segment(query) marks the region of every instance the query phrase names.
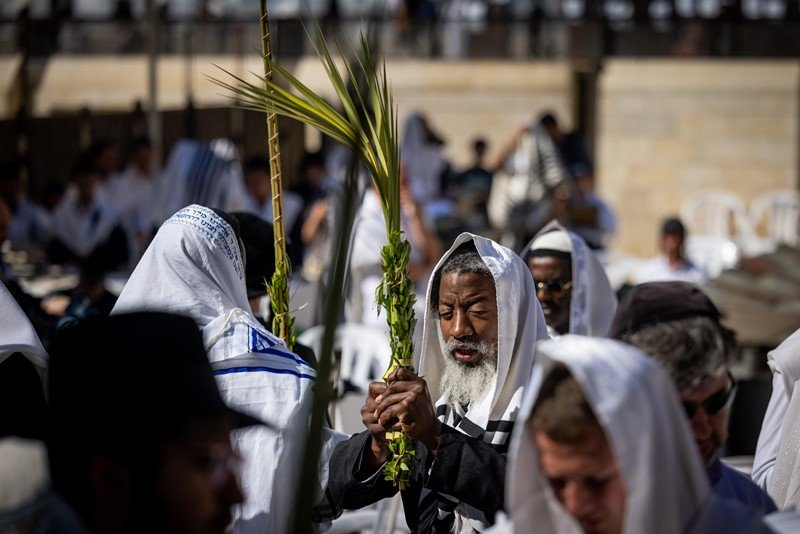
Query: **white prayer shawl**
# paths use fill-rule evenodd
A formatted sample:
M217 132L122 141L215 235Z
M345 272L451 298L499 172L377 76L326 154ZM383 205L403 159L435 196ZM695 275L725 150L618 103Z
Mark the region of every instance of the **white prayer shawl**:
M312 399L311 390L316 372L260 325L249 310L244 279L244 271L236 236L228 224L208 208L193 205L181 210L163 224L121 294L112 314L147 310L180 313L193 318L201 329L219 388L226 403L272 424L277 428L252 427L236 431L233 436L235 447L245 460L242 485L248 501L236 509L234 532L283 532L288 531L300 460L303 451Z
M580 526L561 506L542 472L529 419L544 379L557 361L563 363L578 382L606 435L623 476L627 496L622 530L623 534L698 532L720 518L706 509L712 501L710 487L687 422L672 382L654 362L638 349L613 340L566 335L561 338L540 343L536 351L537 364L527 390L512 440L506 480L506 509L510 517L499 523L495 532L529 532L533 524L543 534L581 533ZM722 532L727 530L710 529L705 532Z
M28 318L13 297L2 283L0 283L0 364L12 355L18 352L22 354L33 364L37 367L41 376L47 366L48 356Z
M436 315L429 305L425 309L422 346L418 374L425 377L432 397L438 399L435 403L439 419L462 433L480 438L503 451L510 436L502 430L501 422L514 422L517 417L524 390L534 365L534 348L538 340L548 339L543 314L535 293L534 284L526 265L514 252L488 239L468 233L462 233L433 270L437 273L456 248L466 241L473 241L479 254L491 273L495 283L498 314L497 371L493 383L482 400L472 403L465 413L459 408L448 405L439 383L444 371L444 353L441 342L441 329ZM484 530L487 520L480 511L461 503L456 507L456 531L462 529L467 520L475 530ZM432 280L428 287L426 303L431 303ZM457 415L460 422L455 423Z
M612 289L604 268L582 238L573 232L568 230L556 221L552 221L529 243L522 255L523 257L530 251L534 250L535 243L540 237L553 232L561 232L567 236L570 247L567 251L571 256L572 280L569 333L594 337L607 337L618 303L616 295Z
M154 225L158 226L167 218L184 206L195 204L232 211L239 211L245 209L245 200L246 195L241 167L238 161L238 153L234 144L226 139L217 139L207 142L183 139L178 142L172 150L166 165L156 181L152 215Z
M789 337L778 347L768 354L768 363L778 379L773 382L783 386L774 390L772 396L783 395L783 402L770 403L770 408L779 407L783 414L768 414L764 419L777 420L783 415L782 428L779 432L780 439L769 485L769 492L779 509L800 505L800 388L795 386L800 378L800 329ZM763 446L760 438L759 449Z

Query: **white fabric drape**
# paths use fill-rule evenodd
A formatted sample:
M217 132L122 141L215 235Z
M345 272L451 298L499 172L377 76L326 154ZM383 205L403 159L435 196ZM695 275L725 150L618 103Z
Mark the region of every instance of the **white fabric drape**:
M523 391L534 365L533 350L537 341L548 338L543 313L536 297L532 279L524 262L512 251L488 239L463 232L433 270L437 273L456 248L467 241L473 241L480 256L491 273L495 283L498 314L497 369L492 385L482 400L472 403L465 413L460 413L460 407L447 406L444 394L440 389L439 380L443 374L445 357L440 340L440 324L429 304L425 309L422 348L418 368L420 376L426 377L429 390L441 419L463 433L470 434L471 427L486 430L490 422L514 422L523 396ZM456 507L456 528L469 519L473 528L482 529L485 519L480 511L465 505ZM509 438L508 432L483 432L484 441L499 446L504 445ZM428 287L426 303L431 303L432 280ZM460 421L458 425L453 424L454 413L458 413Z
M513 436L508 467L506 506L510 519L498 528L498 532L529 532L531 525L536 525L536 531L544 533L580 533L580 526L559 504L540 468L531 426L527 424L544 379L557 361L563 363L578 382L605 432L622 473L627 495L623 530L624 534L645 533L683 533L700 519L707 526L704 506L709 501L711 490L684 414L671 381L653 361L637 349L616 341L567 335L538 345L536 352L537 362Z
M193 205L181 210L163 224L121 294L112 314L148 310L178 313L192 317L201 329L222 396L230 406L258 417L272 424L275 428L251 427L236 431L233 436L234 445L246 462L241 484L248 500L235 513L234 533L286 532L289 527L300 459L303 452L312 399L311 390L316 372L296 355L286 349L282 342L262 327L249 310L244 279L244 270L236 236L228 224L208 208Z
M556 221L551 221L528 245L522 254L523 258L527 252L534 250L534 244L540 236L553 232L561 232L567 235L571 245L572 285L569 333L594 337L606 337L618 305L618 301L603 267L582 238L573 232L568 230Z
M768 354L768 362L775 376L773 393L761 433L772 435L772 444L765 443L760 436L754 467L763 480L769 480L768 492L780 509L800 504L800 388L795 387L800 377L800 329L789 337L778 347ZM761 464L774 459L774 465L769 473L761 473ZM765 450L768 446L773 452L765 458ZM777 449L773 444L777 440Z
M47 366L48 356L28 318L4 285L0 281L0 363L13 354L18 352L22 354L42 372Z
M155 226L160 225L164 220L184 206L195 203L201 205L233 211L239 211L246 208L246 194L241 167L238 161L238 153L234 144L226 139L217 139L207 142L183 139L177 142L172 150L166 165L156 181L153 206L151 215Z

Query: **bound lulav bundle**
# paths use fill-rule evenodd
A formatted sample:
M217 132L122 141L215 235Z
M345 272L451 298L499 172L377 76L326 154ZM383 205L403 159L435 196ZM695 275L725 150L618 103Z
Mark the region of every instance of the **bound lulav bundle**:
M413 348L412 335L415 326L413 285L408 276L407 269L411 247L403 236L400 224L400 167L396 113L387 80L385 64L377 68L365 37L361 36L357 60L352 63L345 62L345 73L353 82L352 95L334 60L320 27L316 24L316 52L338 97L342 113L270 58L265 58L265 62L287 81L296 94L263 77L259 77L259 84L251 83L226 71L237 83L233 84L212 79L215 83L231 91L238 107L286 116L308 124L342 143L354 152L370 174L381 203L387 230L387 243L381 251L383 279L376 293L376 300L385 310L390 331L392 358L384 379L395 369L402 368L413 370ZM392 456L385 469L385 477L403 489L408 486L410 458L414 453L411 441L403 432L386 432ZM335 42L339 54L344 56L339 43Z

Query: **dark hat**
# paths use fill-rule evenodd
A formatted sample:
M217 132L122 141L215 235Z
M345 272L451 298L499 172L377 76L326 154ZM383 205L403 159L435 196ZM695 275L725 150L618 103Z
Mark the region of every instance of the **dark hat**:
M275 266L274 240L273 227L270 223L253 214L237 212L231 215L237 220L240 230L240 236L244 245L246 258L245 267L245 275L248 299L258 298L266 293L265 280L270 281L274 272Z
M693 317L708 317L719 322L721 314L714 304L700 289L693 285L685 282L672 281L670 282L656 282L641 284L631 289L620 303L611 325L609 336L614 339L620 339L623 335L637 331L647 325L663 322Z
M203 343L202 335L192 319L172 314L151 312L144 312L105 317L91 318L59 331L54 338L50 353L49 376L49 393L51 420L54 437L63 439L65 435L79 435L82 439L100 435L106 440L147 438L156 439L173 433L185 423L193 419L220 416L228 419L235 428L261 424L259 420L228 407L221 398Z

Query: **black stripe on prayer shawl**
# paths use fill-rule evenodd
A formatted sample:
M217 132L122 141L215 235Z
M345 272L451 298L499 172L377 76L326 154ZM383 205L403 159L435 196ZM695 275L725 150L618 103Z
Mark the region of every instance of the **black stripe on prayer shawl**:
M436 416L443 423L450 425L461 433L480 440L489 445L500 454L507 454L514 422L509 420L490 420L485 429L468 419L465 415L468 408L446 404L436 405ZM448 532L452 529L455 519L455 509L459 503L452 498L435 492L431 492L421 499L419 510L422 510L417 531L421 534L426 534L436 532ZM519 410L514 410L510 415L514 417ZM431 506L431 499L436 506Z
M498 420L494 421L489 421L487 425L486 432L501 432L510 433L514 425L514 421L502 420Z

